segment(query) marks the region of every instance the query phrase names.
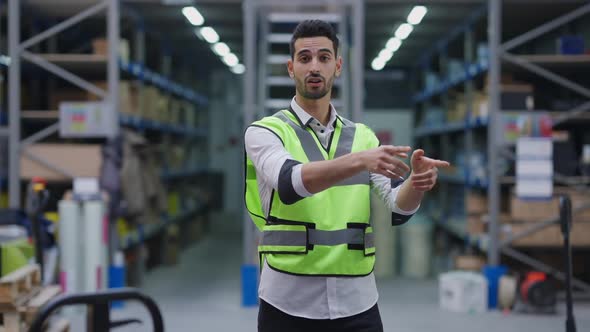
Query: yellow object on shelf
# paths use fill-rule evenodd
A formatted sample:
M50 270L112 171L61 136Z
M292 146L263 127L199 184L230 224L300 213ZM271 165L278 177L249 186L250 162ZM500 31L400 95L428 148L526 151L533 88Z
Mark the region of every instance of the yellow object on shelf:
M0 208L8 208L8 197L7 193L0 193Z
M54 223L58 223L59 221L59 214L56 212L45 212L44 215L45 219L46 219Z
M170 192L168 195L168 211L167 211L169 216L174 216L179 214L180 212L180 200L179 193L177 192Z

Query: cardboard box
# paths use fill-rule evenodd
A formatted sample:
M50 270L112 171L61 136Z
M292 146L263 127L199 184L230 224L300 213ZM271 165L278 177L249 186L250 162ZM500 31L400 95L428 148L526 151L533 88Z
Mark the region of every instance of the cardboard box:
M539 247L557 247L563 245L563 237L561 231L560 225L554 224L539 231L517 240L511 243L514 246ZM574 222L570 237L572 246L578 246L585 247L590 246L590 222ZM531 223L522 223L518 224L510 224L510 234L516 234L520 233L529 227L531 227Z
M459 270L479 272L485 266L486 262L485 258L480 256L472 255L457 255L454 261L455 265L455 269Z
M559 216L559 208L557 199L541 200L523 200L513 195L511 201L510 209L512 218L516 221L523 222L537 222L549 219L558 218Z
M99 177L102 160L101 145L93 144L34 144L26 148L26 151L30 151L36 156L69 173L74 177ZM71 178L38 162L31 159L21 152L20 163L20 167L21 179L30 179L35 176L41 177L49 181L69 181Z
M467 214L483 214L488 212L488 201L487 196L476 192L467 192L465 195L465 209Z
M159 98L158 96L155 113L155 118L156 120L164 123L168 123L170 119L170 111L169 113L170 105L170 97L167 95L160 93Z
M160 97L160 91L156 87L150 86L145 86L140 90L139 107L139 114L143 117L147 119L156 120L158 116L157 111L157 104Z
M540 201L528 200L522 200L513 195L511 199L511 215L513 219L523 222L534 222L546 220L550 218L559 218L559 200L556 196L561 194L565 194L569 195L572 202L572 207L574 211L581 208L581 207L590 205L590 194L582 193L573 189L564 187L556 187L554 190L554 199ZM590 208L573 214L574 221L590 221Z
M93 50L94 54L97 54L107 56L108 54L108 41L104 38L97 38L92 41ZM129 62L130 56L130 49L129 42L125 39L120 39L119 48L119 56L124 63Z
M481 215L471 215L467 216L467 233L470 235L479 235L484 234L487 230L487 224L483 219Z
M119 82L119 107L118 111L123 113L134 114L138 114L139 102L138 100L139 96L139 89L136 83L132 81L127 81L123 80ZM87 100L95 101L102 100L99 97L87 91ZM106 91L107 89L107 81L98 81L93 83Z

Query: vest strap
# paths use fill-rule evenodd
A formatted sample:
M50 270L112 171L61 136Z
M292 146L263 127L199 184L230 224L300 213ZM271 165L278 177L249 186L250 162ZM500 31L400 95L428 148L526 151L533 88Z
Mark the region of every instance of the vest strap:
M307 253L308 248L314 245L331 246L347 244L351 250L357 249L364 250L365 255L369 255L374 254L375 250L374 241L374 234L371 226L359 228L358 226L345 229L329 231L310 228L306 225L278 225L266 225L262 234L259 250L266 253Z

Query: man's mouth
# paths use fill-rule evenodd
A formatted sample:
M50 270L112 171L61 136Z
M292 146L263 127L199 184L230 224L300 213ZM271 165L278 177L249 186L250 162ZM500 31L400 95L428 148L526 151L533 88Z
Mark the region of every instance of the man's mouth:
M320 78L311 77L313 78L307 78L307 83L312 86L320 86L323 82L324 81Z

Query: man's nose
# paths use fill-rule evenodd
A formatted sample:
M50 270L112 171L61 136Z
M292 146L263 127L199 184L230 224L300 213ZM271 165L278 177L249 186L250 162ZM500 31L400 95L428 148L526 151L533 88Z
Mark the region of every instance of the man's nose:
M311 62L310 71L310 72L315 73L319 73L319 60L317 58L313 58Z

